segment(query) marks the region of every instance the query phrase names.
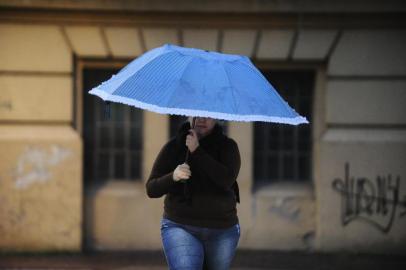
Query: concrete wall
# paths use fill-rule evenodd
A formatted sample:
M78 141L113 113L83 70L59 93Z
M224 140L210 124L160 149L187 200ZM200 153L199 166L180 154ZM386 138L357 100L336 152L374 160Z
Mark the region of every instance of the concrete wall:
M80 159L82 151L80 140L78 136L70 127L60 126L56 127L24 125L0 125L0 188L1 192L0 201L0 250L30 251L47 250L47 251L74 250L80 249L82 233L82 185L81 181L82 163Z
M330 129L323 138L321 149L320 176L316 185L318 200L323 203L318 204L318 248L322 250L331 251L339 250L365 252L388 253L402 253L406 251L406 233L404 229L406 224L405 212L406 186L405 180L406 169L405 165L406 155L406 131L383 131L378 129L364 130L342 130Z
M94 249L160 249L159 221L163 207L162 199L148 199L145 193L144 184L157 153L168 138L168 134L156 130L167 130L168 117L144 112L144 135L143 176L140 182L111 182L104 186L85 191L82 198L82 139L72 127L74 105L73 94L72 53L82 57L134 57L143 51L166 42L190 45L236 53L243 53L261 60L296 63L303 61L318 62L315 91L313 131L313 181L305 184L276 184L252 194L253 126L249 123L230 123L229 133L239 144L243 165L238 179L241 190L241 203L238 207L242 230L240 247L258 249L311 250L331 251L342 250L376 252L405 252L405 233L402 229L405 224L405 157L406 153L404 132L405 98L405 32L400 30L282 29L188 29L175 29L159 27L109 27L70 25L63 26L43 25L0 24L0 197L2 201L0 211L0 248L4 250L50 250L58 249L81 250L81 233L85 233ZM355 193L384 196L387 203L362 199L358 211L347 191L345 168L349 170L349 178L354 178ZM84 220L82 220L81 204L85 204Z
M0 195L0 250L32 251L45 250L79 250L81 246L82 228L82 143L80 137L71 127L73 102L72 63L72 54L64 39L59 27L51 25L40 26L1 24L0 29Z
M406 83L406 53L403 48L406 44L406 32L402 30L349 30L343 32L335 50L330 59L328 69L328 79L326 89L326 123L329 127L317 143L320 150L317 165L318 171L315 182L318 203L317 232L318 250L341 250L385 253L386 252L406 252L405 210L406 190L406 133L404 129L406 110L406 96L405 91Z

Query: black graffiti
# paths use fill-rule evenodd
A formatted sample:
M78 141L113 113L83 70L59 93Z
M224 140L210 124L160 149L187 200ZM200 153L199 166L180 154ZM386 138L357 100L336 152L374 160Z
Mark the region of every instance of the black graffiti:
M406 214L406 196L404 196L403 201L401 203L402 211L399 216L402 217Z
M344 179L337 178L333 181L332 186L334 190L340 192L341 196L341 217L342 225L345 226L354 220L362 220L374 226L382 232L387 233L390 231L399 208L400 209L399 218L403 217L406 213L406 195L400 202L400 176L393 177L389 174L385 176L377 176L374 181L364 177L355 178L350 176L350 168L348 162L345 165L345 174Z

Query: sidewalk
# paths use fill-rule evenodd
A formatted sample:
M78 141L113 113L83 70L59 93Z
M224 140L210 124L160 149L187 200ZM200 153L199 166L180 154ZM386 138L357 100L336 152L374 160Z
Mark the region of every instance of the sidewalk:
M303 270L309 269L322 270L349 270L353 269L382 270L389 270L406 269L406 256L396 255L367 255L345 254L330 254L295 252L263 251L238 250L235 259L233 263L232 270L258 270L262 269L281 270L294 270L298 269ZM53 269L62 270L66 269L85 270L144 270L148 269L153 270L160 270L167 269L163 253L160 251L139 251L135 252L102 252L62 254L4 254L0 255L0 269L26 269Z

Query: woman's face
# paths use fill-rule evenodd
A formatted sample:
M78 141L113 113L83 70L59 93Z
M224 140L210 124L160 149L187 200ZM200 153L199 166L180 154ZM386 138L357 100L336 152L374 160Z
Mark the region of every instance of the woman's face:
M205 136L209 134L212 130L214 127L217 121L211 118L203 117L196 117L194 129L200 138ZM193 117L189 117L189 121L192 126Z

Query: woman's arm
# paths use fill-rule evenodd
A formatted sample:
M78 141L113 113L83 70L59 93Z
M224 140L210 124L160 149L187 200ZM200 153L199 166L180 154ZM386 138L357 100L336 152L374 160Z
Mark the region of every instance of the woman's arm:
M146 184L146 189L148 197L153 198L158 198L168 193L170 188L177 183L173 179L173 171L170 165L170 161L174 158L172 151L170 149L170 143L167 143L161 150L158 155L154 163L149 177Z
M241 163L239 150L237 145L235 141L231 139L228 139L222 144L218 146L221 147L220 161L218 161L208 154L202 147L198 146L192 154L193 160L193 164L206 173L210 179L212 181L217 185L225 190L230 189L236 180L240 169Z

